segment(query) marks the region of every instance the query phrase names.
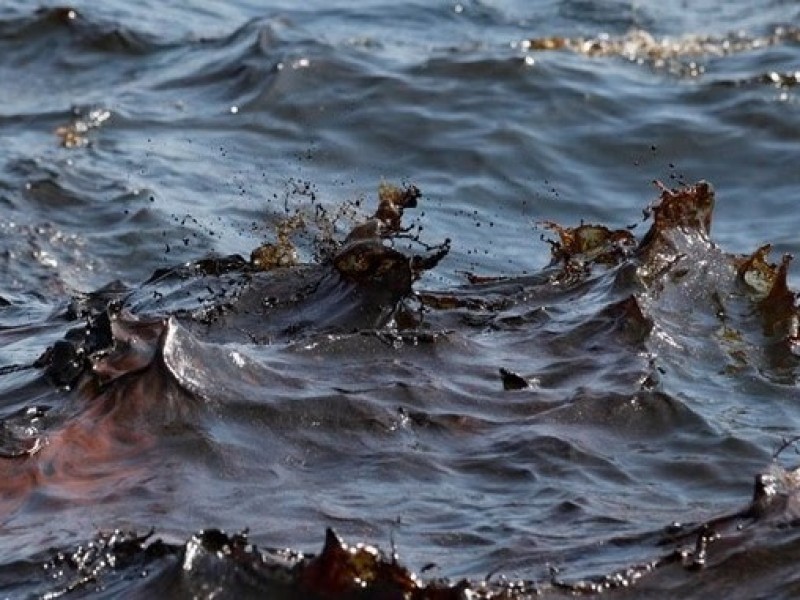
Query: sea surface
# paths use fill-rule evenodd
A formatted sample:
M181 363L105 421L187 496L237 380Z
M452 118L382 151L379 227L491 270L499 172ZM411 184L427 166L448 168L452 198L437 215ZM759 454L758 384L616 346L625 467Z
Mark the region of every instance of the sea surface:
M800 4L789 0L605 1L566 0L449 2L192 0L108 2L0 2L0 597L248 597L269 597L271 584L227 570L228 545L193 564L202 532L246 533L252 547L320 554L329 527L348 544L369 543L441 589L457 582L488 596L558 595L601 590L624 597L796 597L800 592L795 435L800 435L800 357L794 296L800 271L787 261L789 290L768 294L747 275L757 248L772 266L800 248ZM396 297L341 283L332 264L352 228L370 217L391 185L422 192L383 244L409 256L447 250L446 256L414 272L413 288ZM709 230L696 218L656 230L653 208L701 179L712 184L715 202ZM620 231L607 258L569 248L569 234L583 223ZM292 246L298 264L251 276L250 252L265 243ZM208 311L238 302L231 289L257 283L244 323ZM289 597L340 597L337 590L288 587ZM136 560L123 561L113 535L136 546ZM752 509L754 498L780 496L780 507ZM96 341L101 315L111 315L110 338ZM53 373L65 347L74 371ZM780 267L761 278L781 286ZM203 260L235 256L221 267Z

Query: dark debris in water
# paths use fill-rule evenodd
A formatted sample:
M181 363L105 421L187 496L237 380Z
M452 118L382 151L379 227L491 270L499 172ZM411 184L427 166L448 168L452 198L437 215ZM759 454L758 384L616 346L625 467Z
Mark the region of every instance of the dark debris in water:
M520 375L514 372L504 368L500 368L499 372L502 379L503 387L504 390L519 390L528 388L530 385L526 379Z

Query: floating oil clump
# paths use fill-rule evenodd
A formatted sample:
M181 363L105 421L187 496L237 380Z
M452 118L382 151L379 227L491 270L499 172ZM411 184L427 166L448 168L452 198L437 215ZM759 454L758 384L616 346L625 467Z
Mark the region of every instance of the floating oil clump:
M57 136L61 139L61 145L66 148L78 148L88 146L90 142L88 135L91 130L99 128L111 118L111 112L103 108L95 108L85 111L76 107L73 111L74 115L73 119L66 125L58 127L55 132Z
M757 36L735 33L723 36L709 35L686 35L674 37L657 37L645 30L633 29L625 35L617 36L602 34L595 37L550 37L526 39L519 43L520 50L532 52L568 50L591 57L619 57L638 64L645 64L658 69L663 69L680 76L698 77L705 73L706 67L701 61L713 58L748 52L771 46L796 43L800 38L800 32L797 28L779 26L767 35ZM791 85L796 81L796 74L776 75L767 74L758 80L765 83Z

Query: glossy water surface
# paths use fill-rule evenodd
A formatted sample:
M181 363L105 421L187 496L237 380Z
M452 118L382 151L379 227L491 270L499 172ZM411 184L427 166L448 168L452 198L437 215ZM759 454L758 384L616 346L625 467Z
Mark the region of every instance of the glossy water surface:
M781 441L800 433L796 331L744 288L733 258L772 243L772 260L799 250L800 9L795 1L587 2L578 0L427 2L204 2L0 4L0 407L0 524L0 597L35 597L67 588L86 573L52 559L115 529L155 534L179 547L200 529L245 530L257 545L317 552L330 526L346 539L397 548L403 564L429 578L482 580L489 572L542 585L545 594L566 592L551 582L593 580L665 557L682 543L662 538L670 523L700 523L747 507L756 475L768 472ZM618 594L780 596L797 594L800 539L789 508L711 543L705 569L669 563ZM374 210L376 191L383 180L417 185L424 196L404 217L413 231L391 243L410 254L451 239L449 255L421 276L401 307L337 280L324 251ZM112 384L59 385L32 364L70 331L103 312L111 299L124 311L114 331L120 357L102 363ZM711 233L678 227L651 251L634 251L650 226L641 213L659 194L654 178L671 187L708 179L717 192ZM249 255L295 213L305 217L291 235L303 266L255 276L168 270L213 255ZM608 265L590 258L582 268L549 263L556 234L545 222L629 228L636 241ZM155 589L212 597L210 588L173 579L111 575L75 583L75 593L92 597L149 594ZM243 321L195 317L244 288ZM246 589L220 579L222 596L241 597ZM503 280L470 283L466 273ZM793 467L788 449L778 459Z

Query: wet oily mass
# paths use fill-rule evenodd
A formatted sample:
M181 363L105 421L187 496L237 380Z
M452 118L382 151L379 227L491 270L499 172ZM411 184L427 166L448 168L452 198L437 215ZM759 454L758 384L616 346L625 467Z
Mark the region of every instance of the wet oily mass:
M556 598L616 593L623 596L633 590L633 597L672 587L680 580L674 572L692 576L710 564L724 565L725 557L753 539L755 531L784 526L798 518L799 469L789 472L776 464L755 479L753 500L743 509L696 524L674 523L641 539L615 538L614 543L624 545L645 542L661 552L657 557L612 573L578 581L565 581L554 568L550 580L538 581L489 576L483 579L452 581L441 579L425 580L401 564L393 548L389 556L376 547L362 544L349 545L328 528L320 554L307 554L287 549L263 549L249 542L246 532L231 535L219 530L201 530L184 543L164 542L151 531L143 535L121 531L100 534L84 545L58 552L44 559L44 570L52 572L57 594L96 589L112 594L118 586L129 593L195 597L213 594L239 598L286 598L376 600L386 599L427 600ZM137 580L133 589L120 586L121 581ZM684 594L693 583L684 581Z
M48 405L33 402L3 416L0 440L0 496L5 512L20 509L44 484L90 498L100 486L118 486L123 476L156 464L133 465L135 456L158 451L160 439L203 418L207 405L226 402L234 381L250 393L289 394L301 385L280 369L262 365L232 348L295 344L352 343L379 355L393 356L404 348L404 361L421 369L429 359L425 349L471 334L512 336L538 328L543 304L570 314L565 334L546 331L537 338L536 352L557 363L569 345L589 354L602 346L616 349L592 376L607 389L608 397L671 406L661 378L687 352L733 376L753 370L774 381L793 384L799 334L796 296L787 284L788 257L771 264L767 245L744 257L725 253L710 239L715 192L708 182L673 189L659 185L659 196L646 210L651 226L639 240L631 231L586 224L570 228L550 222L552 263L537 275L514 277L470 274L462 286L443 290L416 290L421 274L438 266L449 253L449 240L431 246L411 237L402 217L422 199L417 187L381 186L377 209L315 263L300 264L290 241L293 224L246 259L240 256L210 257L158 272L135 290L116 282L75 299L48 324L67 331L30 364L8 365L2 375L36 371L34 398L48 398ZM700 582L708 569L736 570L735 556L752 541L790 534L797 517L798 471L780 467L777 462L757 476L752 500L744 508L692 524L675 524L634 536L621 536L608 543L636 549L643 559L618 571L573 580L554 570L548 579L511 581L498 576L453 581L414 574L396 556L365 545L348 545L329 529L319 555L257 548L242 534L230 535L215 529L204 530L183 543L123 532L97 536L85 545L38 559L58 575L34 588L57 594L98 588L112 592L136 574L139 594L172 593L183 598L217 589L226 597L386 598L514 598L631 591L669 588L679 594ZM497 392L517 401L547 392L543 371L517 372L499 363L494 369ZM481 423L466 417L402 410L401 420L420 430L453 427L460 433L480 432ZM85 472L75 466L120 463L132 471ZM591 393L571 399L592 414ZM581 304L592 295L604 297L601 308ZM62 407L42 389L56 388ZM410 240L419 252L399 249ZM641 358L647 343L651 356Z

